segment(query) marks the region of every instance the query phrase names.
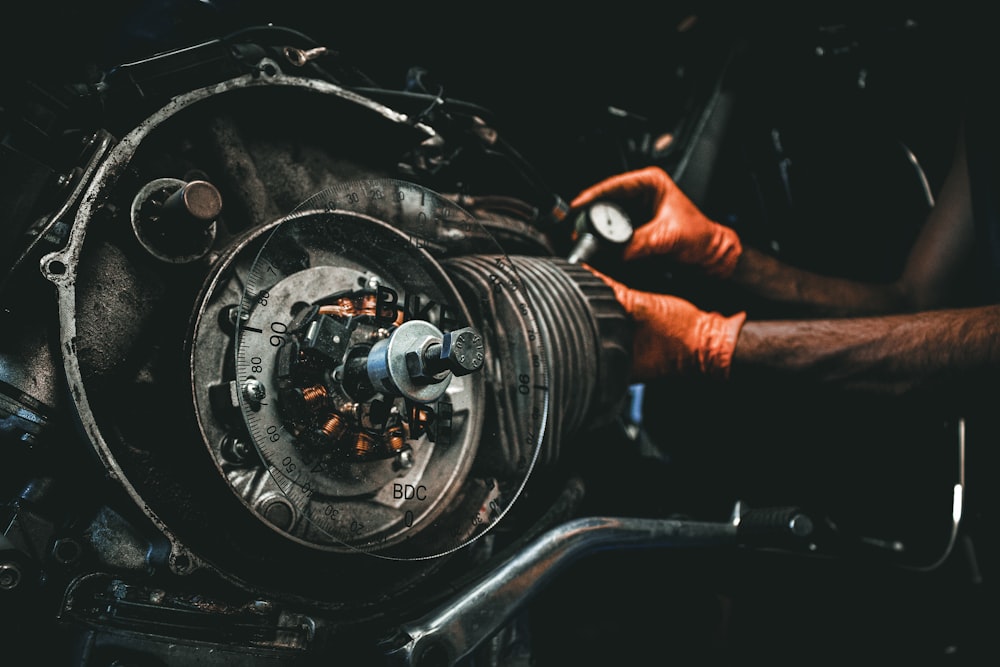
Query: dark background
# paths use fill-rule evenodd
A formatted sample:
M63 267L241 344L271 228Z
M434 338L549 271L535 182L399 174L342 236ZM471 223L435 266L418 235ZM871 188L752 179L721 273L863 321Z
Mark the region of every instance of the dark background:
M519 148L538 161L554 185L570 197L590 174L563 175L566 153L601 121L610 105L667 127L678 117L693 86L711 81L732 56L734 45L748 40L754 45L729 64L771 113L795 113L797 105L824 107L856 102L858 67L866 67L865 107L875 124L890 116L898 129L921 141L941 140L927 122L953 105L951 96L975 75L970 67L988 73L990 25L982 11L969 11L960 3L931 3L905 9L850 2L806 3L808 7L787 8L777 3L658 3L654 10L632 1L559 12L527 4L416 3L405 7L356 2L185 0L71 2L46 0L19 4L19 18L8 20L3 45L11 82L25 74L83 79L98 70L266 23L294 27L337 52L386 87L403 87L409 67L424 67L446 96L472 101L494 112L497 122ZM939 156L926 153L933 169ZM826 56L816 57L816 47L825 47Z
M792 10L764 5L697 3L575 5L572 12L540 6L415 3L405 8L372 3L190 2L32 2L5 21L3 104L18 96L23 81L72 82L96 80L106 68L269 22L293 27L332 49L386 87L402 87L410 67L422 67L445 95L490 109L491 121L565 199L601 178L651 161L636 143L678 129L720 79L741 102L712 180L691 183L691 194L709 215L734 225L743 237L810 269L880 280L895 273L921 220L922 205L893 150L901 141L914 152L935 190L946 171L956 121L966 95L994 79L991 22L985 12L943 2L905 10L857 3L822 3ZM990 482L992 431L970 433L971 528L945 566L930 573L860 553L809 560L761 555L715 559L699 554L606 554L579 564L539 599L534 629L546 664L617 660L627 664L689 664L717 654L752 661L981 664L991 654L996 611L992 561L972 562L992 538ZM649 426L651 435L673 462L661 473L658 463L595 487L596 509L720 518L736 496L757 504L805 502L834 517L853 534L911 541L918 546L911 565L923 566L939 555L954 473L953 414L934 405L865 401L777 387L749 396L664 388L650 392L660 419ZM782 198L775 129L793 166L794 205ZM705 306L730 307L718 294L697 293Z

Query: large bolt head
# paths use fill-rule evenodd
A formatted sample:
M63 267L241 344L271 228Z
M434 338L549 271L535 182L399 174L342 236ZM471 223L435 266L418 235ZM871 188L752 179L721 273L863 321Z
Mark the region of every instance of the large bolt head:
M485 348L482 336L469 326L458 330L445 333L442 339L440 356L454 375L460 376L469 374L478 370L483 366L485 359Z

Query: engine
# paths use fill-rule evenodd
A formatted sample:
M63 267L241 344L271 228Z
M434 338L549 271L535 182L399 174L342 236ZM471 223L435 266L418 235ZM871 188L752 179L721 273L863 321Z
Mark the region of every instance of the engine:
M958 532L965 481L965 418L924 404L856 398L784 385L630 384L633 326L607 286L584 266L615 262L615 250L632 232L627 214L605 201L574 212L563 197L605 176L652 163L665 166L691 197L745 240L801 267L879 281L900 267L936 175L876 120L874 109L921 108L920 139L935 147L947 124L917 85L918 105L879 78L909 46L912 24L859 36L838 24L806 37L768 19L733 26L678 8L669 38L625 12L600 18L607 51L584 45L596 26L568 23L565 40L521 16L492 16L503 47L465 71L491 97L524 114L520 135L486 107L445 90L424 68L412 66L400 87L382 85L331 44L279 24L250 24L112 61L62 80L39 76L0 91L0 267L0 636L44 664L104 667L327 665L487 666L660 659L702 663L718 655L799 662L815 650L900 657L987 643L951 610L981 595L973 548ZM755 318L785 317L780 304L735 302L676 267L643 268L628 276L717 310L747 308ZM434 43L456 64L477 45L477 25L458 35L420 28L406 27L378 42L357 31L375 69L384 44ZM45 27L42 33L127 53L129 45ZM520 38L538 79L519 78L509 62ZM137 29L169 25L153 2ZM590 92L602 100L599 119L575 96ZM337 27L349 37L357 24L344 7ZM95 18L112 36L130 32L107 17ZM954 559L965 558L976 576L967 598L965 571ZM200 2L199 11L219 12L225 2ZM657 68L634 66L649 49Z
M59 183L59 201L25 229L5 292L8 317L31 321L4 347L4 429L22 463L9 470L21 489L11 506L4 541L5 588L27 595L51 594L50 613L89 640L87 660L137 651L169 662L195 660L205 646L236 647L279 659L330 642L372 650L371 635L392 614L415 614L483 565L503 543L553 525L544 494L524 500L533 474L555 467L575 435L614 420L627 399L630 335L624 315L607 286L579 265L562 259L544 229L559 227L565 204L541 190L481 119L460 110L417 115L348 88L309 64L317 53L286 42L278 30L253 40L220 40L115 69L103 94L112 109L144 110L77 133L77 164ZM146 632L161 638L158 648L136 648ZM35 303L57 302L52 312L34 314ZM58 475L51 462L76 468L73 475ZM408 105L434 103L427 95L414 94ZM499 191L479 191L486 184L509 184ZM73 424L54 418L69 409Z

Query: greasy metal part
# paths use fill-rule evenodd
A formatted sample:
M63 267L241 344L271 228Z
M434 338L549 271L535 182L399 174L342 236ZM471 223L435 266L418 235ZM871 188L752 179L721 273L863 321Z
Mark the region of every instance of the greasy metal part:
M144 494L125 473L112 448L105 426L97 417L89 396L93 389L85 379L78 353L80 338L78 327L78 268L91 223L150 134L185 110L206 101L235 91L261 89L304 91L337 99L372 113L430 140L438 136L431 127L361 95L326 81L287 76L275 62L264 58L253 72L176 95L160 109L138 124L114 146L110 148L110 137L103 136L66 206L52 217L51 224L61 223L72 203L79 202L65 247L42 257L40 263L42 273L56 288L58 298L59 328L63 362L68 389L66 395L72 397L80 427L112 481L120 485L171 544L170 567L176 574L187 574L207 564L182 543L175 531L144 498Z
M222 198L217 188L212 184L203 180L193 180L183 184L172 193L164 202L162 206L163 213L180 221L188 220L192 222L210 223L216 219L222 210Z
M560 258L512 257L544 324L540 328L552 358L560 360L558 367L559 378L553 377L554 395L556 414L562 414L562 432L550 436L557 447L549 453L553 461L559 457L561 444L570 442L569 438L586 430L604 426L620 414L627 397L632 351L632 328L629 319L611 289L591 272L580 266L572 265ZM580 386L589 387L590 404L585 407L579 406Z
M485 532L502 518L528 479L544 428L546 398L545 366L522 357L512 360L520 371L502 379L523 404L524 453L501 483L466 475L475 461L495 455L480 439L486 396L485 364L502 362L507 350L488 350L464 299L434 254L450 253L470 242L482 245L489 237L469 214L437 194L410 182L376 179L346 183L309 199L274 232L247 275L240 326L246 335L238 335L237 376L268 377L268 349L257 332L273 329L274 317L295 303L318 306L317 312L302 310L306 323L317 317L340 318L350 330L370 332L364 336L353 334L346 348L323 353L320 365L334 369L332 378L359 405L389 404L400 419L382 429L366 426L340 440L355 461L323 471L304 458L308 448L296 428L281 436L269 409L243 411L251 433L261 434L255 439L264 461L294 463L294 480L272 464L272 473L315 528L351 548L393 558L421 558L448 553ZM285 297L285 283L322 266L349 266L353 262L368 270L351 283L376 292L372 303L356 299L346 285L309 278ZM493 271L510 293L519 319L529 331L537 328L525 288L510 263L498 262ZM284 278L289 250L309 266ZM373 496L352 498L347 491L359 484ZM447 389L432 403L421 392L425 386L436 395L447 381ZM542 360L541 339L524 346ZM303 339L294 355L318 348ZM306 324L295 322L288 330L293 334ZM375 468L384 461L391 465L383 471ZM445 364L439 373L426 367ZM253 358L264 360L255 372ZM267 306L258 303L266 293ZM380 450L394 455L383 459Z
M432 324L419 320L410 320L400 325L388 337L375 343L367 355L365 363L367 375L374 386L392 394L398 394L418 403L428 403L438 400L445 392L453 376L460 377L481 369L486 358L482 338L471 326L443 333Z
M395 538L419 557L447 552L494 524L511 504L530 470L529 459L499 494L496 485L480 479L464 480L464 470L472 463L483 416L483 364L489 358L457 292L426 248L425 239L483 238L473 219L449 202L409 182L352 182L305 204L303 209L218 259L217 274L206 287L194 332L192 387L205 440L234 492L259 515L258 494L277 489L289 498L301 522L265 522L312 547L352 553L372 547L387 556ZM434 336L419 345L428 364L445 363L451 380L439 401L429 405L394 395L394 391L356 391L352 359L367 361L371 350L418 326ZM259 436L255 440L266 468L255 469L232 452L232 400L244 404ZM237 323L245 334L239 337L236 384L222 382L231 359L229 323ZM544 405L545 394L527 392L536 382L524 385L525 405ZM243 291L246 315L231 315L230 304ZM543 369L527 365L519 375L543 377ZM251 393L233 390L250 382L264 384ZM214 405L207 383L218 386ZM294 378L301 364L302 380ZM507 281L516 286L516 274Z
M319 622L312 617L289 609L274 601L245 594L236 599L219 598L206 592L192 592L164 589L121 573L111 574L100 572L76 577L68 586L61 602L60 616L65 620L72 620L112 632L103 640L112 646L123 643L131 648L130 654L143 656L143 661L158 653L158 664L184 665L193 664L253 664L282 665L297 661L314 640ZM148 638L161 635L166 627L171 629L170 641L150 642ZM232 654L216 663L216 655ZM213 638L211 643L203 642L206 637Z
M302 434L330 453L352 452L359 460L329 461L319 470L315 461L308 466L315 494L302 492L306 479L289 488L286 477L265 467L249 467L226 456L225 443L232 440L230 421L239 414L231 405L228 412L214 407L205 380L223 382L232 353L232 336L216 324L229 303L240 300L246 276L260 248L250 241L220 261L218 275L207 288L195 329L192 376L200 428L221 473L243 502L270 526L316 549L345 549L345 543L324 523L353 507L353 520L373 531L385 526L388 517L379 517L378 507L386 502L393 503L391 487L395 484L409 488L432 484L434 443L415 432L409 445L418 464L406 469L394 467L395 457L361 461L384 444L389 451L396 430L378 436L362 429L366 407L354 403L333 390L333 385L309 384L279 397L276 382L264 375L244 378L255 385L254 396L277 398L279 411L282 399L292 412L309 415L316 432ZM313 253L314 265L289 275L267 289L266 306L273 313L290 313L298 303L315 301L371 282L372 272L361 255L346 248L339 252ZM262 347L245 348L248 374L259 364L274 368L265 358L279 350L271 342L288 340L290 325L281 317L268 326L268 336L259 341ZM269 445L274 453L264 461L291 468L292 460L304 469L306 452L291 446L292 435L282 428L282 440ZM338 304L370 302L364 308L326 310L332 317L371 319L376 315L374 298L337 299ZM295 520L274 521L275 514L264 512L272 504L261 500L276 496L291 497ZM369 333L379 333L375 325L355 324L350 340L339 341L345 347L368 340ZM470 398L470 385L460 383L454 387L449 400L466 409ZM265 398L250 401L244 391L239 397L251 410L276 408ZM458 455L473 443L458 431L452 455ZM369 219L342 218L341 225L385 225ZM391 275L384 273L380 283L385 291L400 286ZM372 502L370 514L361 495L376 493L386 486L390 487ZM331 498L344 500L335 513L326 509Z
M475 372L482 368L485 360L485 347L481 336L472 326L444 333L440 343L432 343L425 351L421 359L421 364L424 368L422 375L434 375L445 372L460 376Z
M423 383L410 378L405 356L442 339L441 329L429 320L412 318L423 310L437 321L463 323L469 319L446 274L404 232L383 221L357 212L306 208L279 221L263 247L235 260L246 267L211 288L194 337L200 346L223 336L212 313L236 290L243 289L240 323L234 345L237 382L258 381L276 401L247 402L241 393L243 418L265 465L250 482L243 471L228 479L249 505L260 489L275 487L288 498L302 520L278 528L318 548L353 552L371 550L381 553L432 527L464 486L464 478L477 452L482 396L481 381L472 375L449 377L449 382ZM340 419L333 423L321 413L314 418L286 410L280 397L283 386L313 388L318 380L324 382ZM214 377L228 360L218 357L201 359L197 352L191 380L200 404L199 415L209 443L228 417L209 408L198 389L201 377ZM413 402L435 415L438 433L421 430L413 421ZM402 433L414 464L408 468L395 465ZM409 185L398 193L430 201L430 196ZM315 425L323 432L322 442L313 438ZM374 285L373 295L355 294ZM407 432L395 427L410 419ZM350 401L358 404L351 410L342 409ZM405 322L393 325L405 310ZM360 190L371 184L348 184ZM444 437L445 411L450 415ZM328 300L338 307L323 309Z
M282 51L289 62L297 67L302 67L310 61L327 54L330 51L325 47L316 47L305 50L290 46L286 46Z
M0 561L0 591L11 591L17 588L21 583L23 575L20 567L15 561Z
M104 165L104 161L115 139L106 131L101 130L88 140L92 146L90 155L84 168L74 177L72 189L60 206L41 227L27 248L0 281L0 294L6 293L9 285L21 268L38 259L40 254L45 252L46 244L60 243L65 240L68 231L60 229L61 226L69 227L68 215L79 202L85 190L89 190L94 174Z
M597 253L600 247L600 240L592 233L586 232L579 236L570 253L567 257L567 261L572 264L583 262L586 263Z
M674 520L606 517L590 517L573 520L550 530L480 579L475 581L437 608L415 620L402 624L381 643L389 664L410 667L434 667L457 664L496 632L541 589L571 563L584 556L608 549L645 549L710 547L737 544L738 530L733 524Z
M0 436L14 440L28 446L35 444L43 435L62 401L55 371L55 359L41 324L24 322L25 326L4 343L0 351Z
M59 520L58 514L47 502L53 483L53 478L34 478L23 487L17 497L0 500L0 604L12 605L8 610L20 606L14 598L8 597L15 590L35 587L39 570L38 565L46 560L46 552L52 544ZM0 426L3 430L0 446L4 449L8 469L18 466L18 461L26 460L25 450L34 445L35 429L22 430L18 425L13 425L8 417L0 421ZM19 436L19 442L6 441L8 437Z
M221 196L215 186L203 180L186 181L172 178L158 178L143 186L133 200L131 210L131 221L134 234L142 246L153 256L162 261L172 263L186 263L195 261L205 256L211 248L216 238L216 220L222 209Z
M105 507L100 509L83 533L89 547L98 561L104 566L110 567L122 572L129 571L143 573L149 572L162 557L153 545L143 538L128 521L113 509Z
M526 284L486 229L455 205L431 207L432 193L417 187L368 187L336 194L362 198L353 210L346 199L319 199L311 211L347 220L326 242L335 250L335 266L292 251L268 294L246 289L247 277L261 248L280 225L262 205L240 220L243 192L225 179L244 180L240 150L249 144L232 141L211 186L201 189L201 168L216 165L191 146L229 136L211 129L175 154L159 155L164 138L174 139L188 109L210 100L212 114L234 112L225 95L261 91L319 94L358 105L433 144L435 131L320 82L285 76L268 62L252 75L176 96L108 151L83 190L65 248L45 256L39 266L58 294L60 344L68 391L64 392L113 489L153 525L135 533L114 513L101 512L84 524L85 534L59 539L57 561L79 565L82 551L96 564L142 578L151 573L184 576L200 569L243 590L253 589L334 609L344 618L378 613L375 605L422 582L414 573L358 563L360 552L421 561L450 554L482 536L506 515L533 469L550 413L547 356L532 294L546 287ZM346 348L386 347L408 322L424 322L436 328L419 346L415 373L407 364L405 377L441 390L428 404L379 391L367 401L337 391L337 364L289 392L315 420L300 444L290 445L289 430L280 432L281 448L262 451L241 420L240 406L254 413L270 410L281 394L267 378L235 373L237 332L261 323L243 320L236 304L248 294L282 316L268 320L261 348L273 354L272 335L289 342L287 327L303 305L320 304L321 317L336 320L353 334ZM484 277L501 302L519 351L514 355L484 333L498 323L474 320L454 286L439 293L423 289L414 266L451 286L442 260L472 249L497 251ZM492 390L513 395L504 403L518 427L501 438L518 442L503 480L480 474L478 461L489 371ZM154 183L158 213L195 230L218 226L219 237L187 254L149 243L150 220L138 212L152 195L142 187ZM331 456L320 473L299 447L315 445ZM397 293L396 318L381 319L380 293ZM335 358L340 348L304 331L298 337ZM350 236L358 226L382 230L366 238ZM313 476L290 484L293 465ZM155 183L160 173L185 174L184 179ZM387 358L406 360L413 345ZM150 413L120 418L134 406ZM155 169L175 159L185 168ZM374 252L377 266L357 258ZM126 429L152 416L138 432ZM222 213L220 190L226 193L226 212ZM240 128L241 116L224 127Z
M447 260L445 267L468 296L470 303L479 308L474 318L483 323L483 334L488 347L510 346L500 360L516 360L521 367L548 367L548 380L543 388L550 401L550 416L538 460L549 465L559 459L561 444L583 429L605 424L618 413L626 394L631 355L630 329L624 312L607 285L589 271L558 258L514 255L507 259L521 280L524 294L520 296L532 304L537 320L533 326L521 320L513 292L499 286L495 257L472 255ZM495 397L497 426L492 432L501 440L502 459L493 462L499 470L513 465L527 454L520 443L531 441L530 425L524 424L525 407L517 405L515 395L499 391ZM484 369L487 374L496 377L501 388L507 378L518 375L517 369L496 361Z
M422 320L410 320L402 324L387 338L375 343L368 354L366 365L367 373L373 385L385 392L399 395L419 403L430 403L436 401L445 393L453 376L449 371L439 375L424 370L429 349L433 344L439 347L444 334L434 325Z

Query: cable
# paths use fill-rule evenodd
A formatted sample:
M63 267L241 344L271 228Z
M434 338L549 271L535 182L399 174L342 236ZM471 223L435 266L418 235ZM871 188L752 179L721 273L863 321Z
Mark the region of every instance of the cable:
M962 417L958 419L958 453L959 461L958 480L953 489L952 500L952 524L948 542L939 558L927 565L903 565L905 569L924 572L931 571L941 566L951 554L957 540L964 508L966 453L965 421Z

